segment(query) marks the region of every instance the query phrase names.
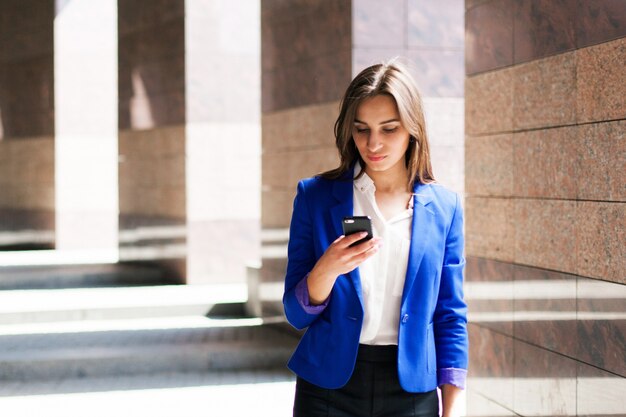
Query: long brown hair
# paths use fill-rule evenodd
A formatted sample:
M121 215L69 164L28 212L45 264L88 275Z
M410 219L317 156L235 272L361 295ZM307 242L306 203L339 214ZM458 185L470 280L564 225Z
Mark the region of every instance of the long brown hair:
M415 83L408 71L403 65L394 61L386 63L373 65L361 71L352 81L348 87L341 101L340 112L334 126L336 145L340 155L340 167L320 174L323 178L332 179L341 179L357 160L365 168L352 136L353 126L358 106L366 99L383 94L389 95L395 100L402 124L410 133L409 145L405 155L405 161L408 171L408 180L409 190L412 190L416 181L423 184L435 182L430 159L429 146L425 125L422 101Z

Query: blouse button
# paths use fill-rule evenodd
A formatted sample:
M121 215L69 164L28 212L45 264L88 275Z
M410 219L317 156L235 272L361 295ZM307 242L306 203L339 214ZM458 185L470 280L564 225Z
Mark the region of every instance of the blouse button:
M406 323L408 321L409 317L409 315L408 314L404 314L404 316L402 318L402 323Z

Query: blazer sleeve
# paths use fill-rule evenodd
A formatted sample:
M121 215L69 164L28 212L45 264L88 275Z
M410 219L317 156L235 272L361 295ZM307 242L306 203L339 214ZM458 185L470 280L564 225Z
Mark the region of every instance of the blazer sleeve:
M315 312L304 308L297 295L297 286L300 281L305 278L312 269L317 261L314 246L314 227L311 214L308 205L304 181L300 181L298 184L290 227L290 231L288 247L288 259L283 300L285 314L290 324L298 329L307 328L319 315L321 310Z
M466 370L468 360L467 307L463 297L463 278L465 262L464 256L463 213L459 197L455 194L456 198L454 213L446 239L444 256L439 293L433 319L437 358L437 370L452 369Z

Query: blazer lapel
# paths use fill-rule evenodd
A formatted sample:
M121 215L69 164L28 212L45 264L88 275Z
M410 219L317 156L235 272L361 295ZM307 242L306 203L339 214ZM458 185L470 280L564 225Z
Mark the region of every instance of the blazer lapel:
M411 242L409 252L409 256L402 298L402 305L405 304L407 295L411 289L417 276L417 272L425 251L428 232L430 230L435 219L435 215L428 205L432 200L431 190L429 185L417 184L414 190L414 202L412 222Z

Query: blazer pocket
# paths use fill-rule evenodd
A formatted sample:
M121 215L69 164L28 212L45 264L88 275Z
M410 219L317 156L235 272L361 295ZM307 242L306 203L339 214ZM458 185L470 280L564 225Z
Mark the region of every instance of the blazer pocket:
M312 364L317 366L321 365L325 356L330 348L329 343L331 328L331 323L323 317L319 317L308 329L303 337L299 348L300 354L304 359Z
M427 328L427 370L428 374L435 374L437 370L436 359L436 350L434 341L434 337L433 324L431 323Z

